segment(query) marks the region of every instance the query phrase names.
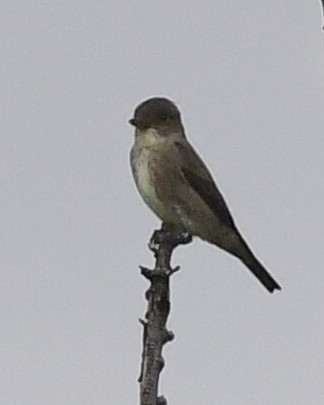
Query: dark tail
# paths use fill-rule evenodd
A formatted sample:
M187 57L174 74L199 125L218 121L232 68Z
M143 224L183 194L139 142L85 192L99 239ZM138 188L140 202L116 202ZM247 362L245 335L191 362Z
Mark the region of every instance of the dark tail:
M281 290L280 286L269 273L264 267L255 257L251 255L251 256L246 259L241 259L242 261L258 279L270 293L273 293L275 289L276 290Z
M264 286L271 294L276 290L281 290L281 287L274 279L265 268L254 255L244 240L240 236L241 242L240 247L245 247L244 253L236 256L249 268L249 269L255 276Z

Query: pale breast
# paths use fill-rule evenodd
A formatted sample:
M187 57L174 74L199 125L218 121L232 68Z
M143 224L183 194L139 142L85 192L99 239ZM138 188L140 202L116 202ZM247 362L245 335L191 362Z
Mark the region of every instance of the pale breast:
M144 147L138 155L137 158L134 163L135 163L136 177L136 182L140 193L147 203L150 204L150 200L156 198L156 194L154 184L154 180L152 177L149 166L150 162L150 155L149 151Z
M161 201L156 190L156 183L155 172L165 166L158 160L162 157L159 152L159 148L163 147L166 138L160 136L154 129L150 129L142 132L136 139L131 153L132 167L135 180L138 189L143 199L146 203L155 213L159 217L164 221L173 222L175 214L177 217L177 215L172 204L167 197Z
M135 146L132 152L132 165L134 178L139 192L143 199L150 208L162 219L164 218L163 211L164 213L164 207L162 203L157 196L155 186L154 178L154 174L152 168L153 161L152 151L148 148L143 147L139 148Z

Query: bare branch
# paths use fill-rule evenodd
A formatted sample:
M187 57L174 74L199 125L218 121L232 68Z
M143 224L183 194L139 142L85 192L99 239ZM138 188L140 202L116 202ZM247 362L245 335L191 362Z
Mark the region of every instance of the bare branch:
M164 344L174 339L174 334L166 328L167 319L170 311L170 293L169 289L171 276L181 268L178 266L172 270L170 263L172 252L178 245L190 243L191 239L191 235L175 234L162 228L161 230L155 231L149 243L149 247L154 253L156 259L155 268L151 270L144 267L140 267L142 275L149 280L151 284L145 296L148 301L148 308L145 316L146 321L140 320L143 326L143 350L140 376L138 380L140 384L140 405L167 405L166 399L162 396L158 397L158 389L159 377L164 365L164 360L162 356L162 349Z

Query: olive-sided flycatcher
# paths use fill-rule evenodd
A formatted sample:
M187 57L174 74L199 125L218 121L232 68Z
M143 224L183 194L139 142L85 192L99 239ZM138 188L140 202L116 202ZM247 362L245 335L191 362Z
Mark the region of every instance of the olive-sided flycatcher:
M178 108L173 102L165 98L151 98L138 105L129 123L135 127L135 142L131 151L131 165L135 181L140 194L146 203L158 217L162 220L164 228L179 232L186 232L214 244L240 259L260 281L271 294L276 289L280 290L281 288L254 255L241 235L236 226L222 195L216 185L207 167L187 139Z

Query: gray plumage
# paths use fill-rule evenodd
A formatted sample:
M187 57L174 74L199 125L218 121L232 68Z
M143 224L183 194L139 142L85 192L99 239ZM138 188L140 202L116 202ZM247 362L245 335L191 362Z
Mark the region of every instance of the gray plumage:
M131 151L131 166L137 187L142 197L147 204L163 222L165 227L181 232L187 232L202 239L214 244L239 258L270 292L281 289L279 285L266 270L253 254L236 227L231 214L207 167L194 149L187 140L181 120L180 112L174 103L164 98L152 98L141 103L135 110L134 117L129 122L135 126L135 142Z

